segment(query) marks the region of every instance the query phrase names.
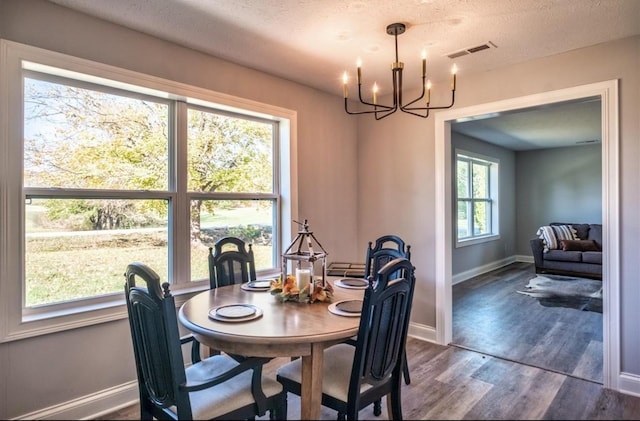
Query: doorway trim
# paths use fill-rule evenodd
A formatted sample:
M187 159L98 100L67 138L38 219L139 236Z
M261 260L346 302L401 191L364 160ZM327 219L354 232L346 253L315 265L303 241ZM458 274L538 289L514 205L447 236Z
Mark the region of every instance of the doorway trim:
M618 79L606 81L466 107L440 112L435 115L436 219L435 223L436 231L436 339L438 344L447 345L452 341L452 222L451 122L457 119L490 113L507 111L596 96L601 97L602 143L602 176L603 246L607 251L603 255L603 386L615 390L619 390L620 367L619 362L620 341L619 332L619 236L619 143Z

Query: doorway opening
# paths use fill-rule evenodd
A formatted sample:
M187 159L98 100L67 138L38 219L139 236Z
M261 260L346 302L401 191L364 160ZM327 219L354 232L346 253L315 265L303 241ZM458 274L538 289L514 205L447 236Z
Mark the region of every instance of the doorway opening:
M455 120L493 113L498 113L593 97L599 97L601 101L602 139L602 171L603 247L607 250L603 258L603 386L610 389L619 375L619 317L614 309L619 308L619 235L618 216L619 212L618 185L618 108L617 79L597 83L446 111L436 114L435 124L436 158L436 195L438 204L436 210L436 335L438 343L445 345L452 343L452 233L453 227L452 190L451 123Z

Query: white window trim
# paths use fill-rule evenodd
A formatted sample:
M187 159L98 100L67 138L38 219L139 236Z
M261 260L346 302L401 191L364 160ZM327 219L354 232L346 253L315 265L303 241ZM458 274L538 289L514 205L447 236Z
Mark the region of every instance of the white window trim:
M281 168L287 168L280 180L280 206L282 222L280 236L282 245L290 243L296 228L291 221L298 219L297 192L297 111L233 96L79 58L6 40L0 38L0 343L126 318L125 298L114 294L112 299L99 304L69 309L43 317L26 320L22 314L23 275L21 266L23 245L22 187L21 181L16 179L22 168L22 147L17 153L15 144L22 145L23 125L22 86L21 82L23 61L63 69L131 86L143 87L153 92L170 92L170 99L180 99L189 103L209 106L213 104L219 108L279 121L279 161ZM178 290L177 302L181 304L189 293L208 288L208 284L202 283ZM183 256L175 262L171 272L172 278L185 271L179 265L188 265Z
M475 245L498 240L501 238L499 228L499 193L500 173L499 175L500 161L498 158L492 157L461 149L456 148L454 152L453 164L453 168L457 169L458 156L463 155L495 164L495 166L490 166L489 187L490 197L492 201L491 212L492 216L491 225L492 232L488 234L480 236L475 236L463 239L458 239L458 233L457 226L454 226L455 240L455 247L457 248ZM453 206L454 216L452 219L454 224L457 224L457 171L454 171L453 184L453 193L454 202Z

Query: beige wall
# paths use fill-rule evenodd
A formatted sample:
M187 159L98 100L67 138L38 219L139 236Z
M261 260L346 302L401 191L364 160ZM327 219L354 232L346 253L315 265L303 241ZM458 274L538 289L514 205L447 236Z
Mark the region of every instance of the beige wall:
M435 227L434 120L398 114L377 122L365 118L344 115L339 91L335 96L210 57L200 53L70 11L43 0L0 0L0 37L173 80L294 110L298 112L298 175L299 215L309 220L312 228L329 253L330 260L360 260L367 242L382 234L397 233L411 245L418 283L414 300L412 322L426 326L435 327ZM621 370L640 376L640 360L636 357L640 344L640 311L636 303L640 296L639 265L636 242L640 229L637 217L640 195L635 186L640 178L638 162L640 143L640 38L636 37L474 75L461 73L458 78L458 97L456 106L467 106L620 77L620 104L621 292ZM103 324L0 345L0 419L12 418L124 384L135 379L127 320Z
M308 219L311 228L329 254L329 260L355 260L365 248L356 245L357 151L357 122L345 114L342 107L342 98L230 63L115 25L74 12L43 0L0 0L0 38L22 43L108 64L151 75L297 111L297 148L299 217ZM85 328L7 343L0 344L0 419L16 417L135 380L131 342L126 319Z
M640 261L637 256L636 240L640 234L637 212L640 201L640 190L636 187L640 173L640 37L633 37L477 74L465 74L462 69L458 77L456 107L464 107L619 78L620 168L619 175L620 215L611 216L620 223L620 318L620 371L640 376L640 361L637 357L640 346L640 311L637 303L640 296ZM432 327L436 325L435 291L436 287L434 255L436 248L435 231L436 207L434 118L425 120L405 115L396 115L374 123L363 116L359 121L358 158L360 163L359 170L358 244L385 232L398 232L412 247L412 260L416 268L417 283L412 314L412 323Z
M490 241L456 247L455 240L452 240L451 260L452 272L452 283L461 280L467 279L470 273L474 273L479 268L511 257L516 254L516 238L517 234L516 225L517 208L516 199L516 152L463 134L451 132L451 169L456 168L456 149L477 154L498 160L498 184L496 192L498 196L498 209L499 223L496 228L500 238ZM457 187L456 178L452 176L452 193ZM452 209L456 209L456 204L452 198ZM454 230L451 237L455 236Z
M517 242L517 253L523 255L531 255L530 239L535 237L535 233L540 226L555 222L602 223L602 146L598 144L518 152L516 156L517 162L517 205L518 209Z

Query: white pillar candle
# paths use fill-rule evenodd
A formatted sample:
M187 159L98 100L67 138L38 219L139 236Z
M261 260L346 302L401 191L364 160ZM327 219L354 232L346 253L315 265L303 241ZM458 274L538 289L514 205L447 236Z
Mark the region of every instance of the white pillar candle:
M298 289L301 290L311 282L311 273L309 269L296 269L296 278ZM313 293L310 289L309 294ZM311 285L309 288L311 289Z

